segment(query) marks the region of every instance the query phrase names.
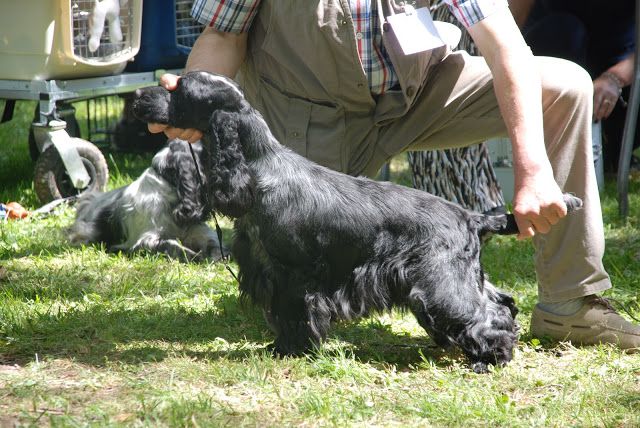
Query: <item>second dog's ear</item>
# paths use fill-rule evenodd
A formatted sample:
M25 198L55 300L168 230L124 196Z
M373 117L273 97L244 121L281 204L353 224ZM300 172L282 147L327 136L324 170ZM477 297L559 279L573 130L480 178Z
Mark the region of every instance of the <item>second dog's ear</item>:
M202 221L209 213L202 192L205 185L200 182L205 179L199 176L197 155L193 157L189 149L189 143L181 140L171 140L167 148L156 156L152 162L154 169L174 187L179 198L173 212L174 217L179 224L194 224Z
M213 210L225 215L236 218L242 216L252 207L255 193L255 181L246 162L242 149L242 144L239 133L240 114L224 111L216 111L211 118L209 131L205 133L204 150L205 166L211 189L210 194Z

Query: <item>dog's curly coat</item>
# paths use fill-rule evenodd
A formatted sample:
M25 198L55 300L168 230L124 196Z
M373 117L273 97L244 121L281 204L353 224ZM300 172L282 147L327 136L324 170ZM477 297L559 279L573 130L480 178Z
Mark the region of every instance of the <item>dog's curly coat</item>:
M489 364L504 364L511 360L513 348L517 341L516 308L511 297L499 291L486 280L480 262L481 239L491 233L514 233L516 228L511 215L488 216L474 213L427 193L394 184L349 176L315 164L278 143L260 114L248 104L238 86L231 79L203 72L189 72L182 77L175 91L169 92L160 86L137 91L133 112L143 121L162 123L181 128L195 128L204 131L204 150L209 153L204 168L209 180L209 196L215 211L236 218L232 253L238 264L241 293L263 309L266 319L276 335L275 350L282 354L296 354L319 344L326 336L332 322L341 319L350 320L394 307L409 308L436 343L444 347L458 345L470 360L475 371L484 372Z
M204 260L219 260L221 256L220 244L215 233L205 222L211 213L211 208L206 206L206 176L201 177L202 184L198 178L196 164L186 141L172 140L154 156L151 165L133 183L105 193L95 192L81 196L77 206L75 223L68 229L69 240L74 244L104 243L109 251L135 252L142 251L162 253L182 261ZM193 146L195 157L199 162L202 155L202 147L198 144Z

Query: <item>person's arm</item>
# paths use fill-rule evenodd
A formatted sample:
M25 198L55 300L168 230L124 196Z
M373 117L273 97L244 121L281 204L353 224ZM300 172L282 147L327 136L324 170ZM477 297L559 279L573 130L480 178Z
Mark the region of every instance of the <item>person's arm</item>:
M623 88L631 84L634 74L635 55L633 53L608 69L594 80L594 104L593 117L596 122L605 119L610 115L619 99Z
M546 153L543 129L541 80L537 64L529 48L526 44L509 10L505 8L492 14L467 29L486 60L493 75L495 91L500 109L512 143L514 163L515 189L513 209L519 229L519 238L527 238L539 233L547 233L552 225L566 215L566 206L563 201L561 191L554 179L552 168Z
M247 46L248 33L228 33L217 31L210 27L206 27L203 31L194 44L186 63L185 71L193 71L198 70L221 74L233 79L236 75L245 58Z
M206 27L196 41L188 57L185 68L185 72L192 71L205 71L224 75L231 78L235 77L246 55L248 34L244 33L237 34L220 32L208 27ZM165 132L169 139L179 138L193 143L202 138L202 133L194 129L184 129L169 127L163 124L148 124L148 130L153 133ZM160 84L169 90L175 90L179 76L171 74L164 74L160 80Z

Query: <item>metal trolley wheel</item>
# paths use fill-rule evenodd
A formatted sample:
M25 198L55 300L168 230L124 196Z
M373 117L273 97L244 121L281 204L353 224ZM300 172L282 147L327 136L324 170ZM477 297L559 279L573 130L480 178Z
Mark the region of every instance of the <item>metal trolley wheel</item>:
M106 160L100 150L90 142L79 138L71 138L71 143L77 151L90 177L90 181L85 189L76 189L71 182L61 158L55 146L51 145L42 152L35 163L34 186L36 194L42 203L46 203L56 199L80 194L89 191L105 191L108 178L108 168Z

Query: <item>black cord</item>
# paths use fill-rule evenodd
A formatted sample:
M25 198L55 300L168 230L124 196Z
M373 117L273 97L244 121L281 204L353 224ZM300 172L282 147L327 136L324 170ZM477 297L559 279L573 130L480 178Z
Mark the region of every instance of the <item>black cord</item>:
M235 280L235 281L239 283L238 277L228 264L228 257L224 253L222 242L222 232L218 222L214 211L212 211L212 214L214 221L219 244L219 249L221 254L222 260L226 268ZM196 173L198 181L200 188L204 186L198 163L193 149L192 144L187 142L190 150L191 155L195 165ZM204 198L207 198L207 194L203 192Z

